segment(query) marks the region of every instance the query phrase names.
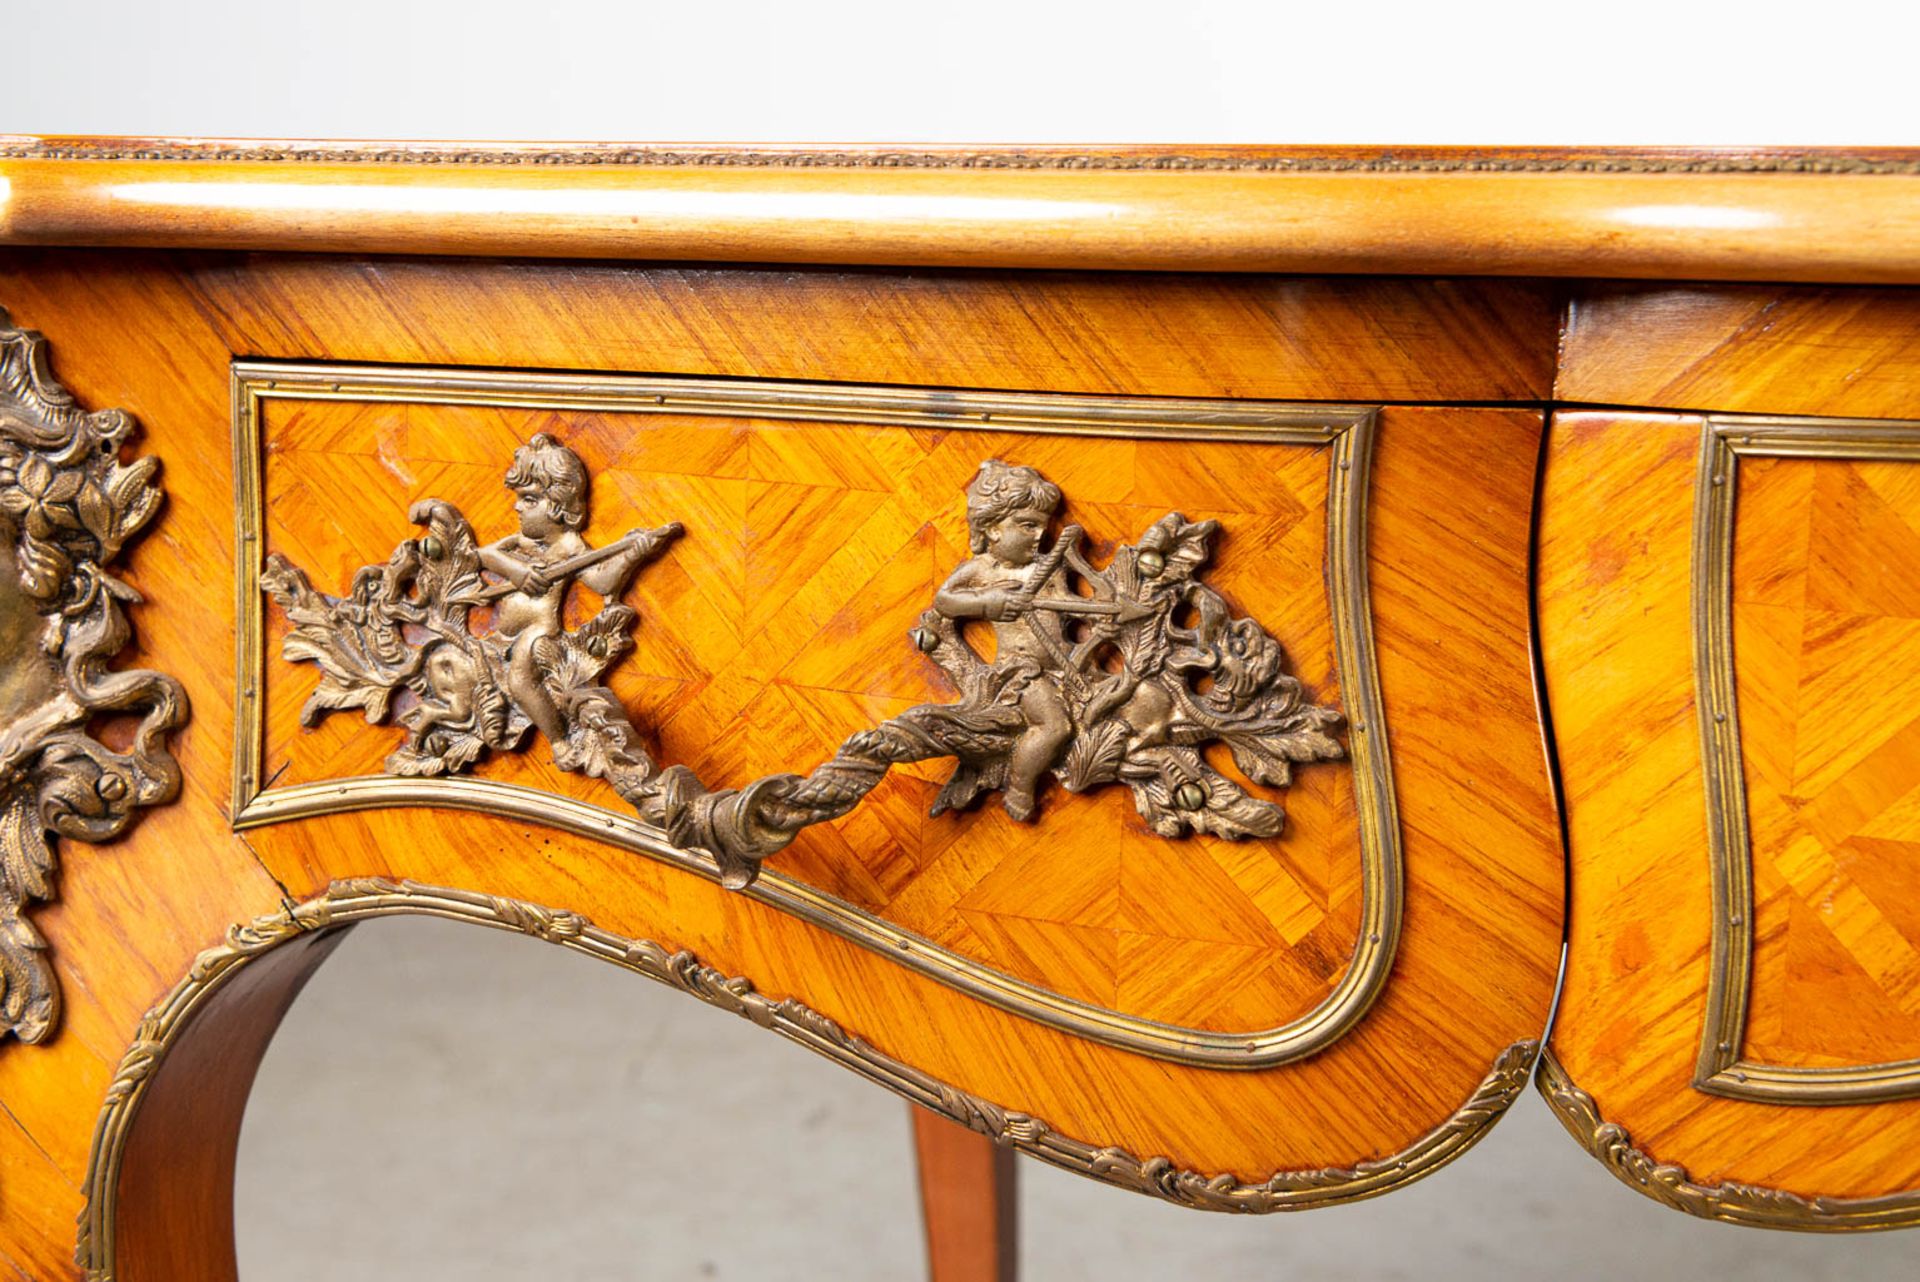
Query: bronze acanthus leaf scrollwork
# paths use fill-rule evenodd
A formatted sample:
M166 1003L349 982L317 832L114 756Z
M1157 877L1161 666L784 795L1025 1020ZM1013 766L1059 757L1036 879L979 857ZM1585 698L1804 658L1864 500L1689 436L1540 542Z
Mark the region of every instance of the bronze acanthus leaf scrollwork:
M1039 777L1051 772L1070 793L1123 782L1147 826L1164 838L1204 832L1230 838L1275 837L1285 817L1278 803L1254 796L1207 761L1201 748L1221 742L1247 777L1260 785L1286 786L1295 763L1338 759L1340 713L1311 701L1302 683L1287 673L1281 644L1198 578L1220 526L1170 512L1099 569L1083 555L1081 528L1068 524L1048 547L1044 536L1063 499L1060 489L1033 468L988 459L967 488L970 559L954 570L909 635L962 692L958 704L923 704L847 739L833 758L807 776L773 775L738 791L706 792L682 766L663 774L664 827L677 845L711 852L734 883L744 884L804 827L846 815L897 764L944 757L957 760L930 813L961 809L993 790L1016 821L1034 817ZM986 662L962 634L970 619L993 625L996 659Z
M542 433L516 451L505 482L515 492L520 531L483 547L460 511L440 499L415 503L408 516L427 533L402 542L384 565L363 567L342 599L316 593L305 573L277 554L267 557L260 581L293 624L282 648L287 660L315 662L322 678L300 714L306 727L335 710L357 708L376 725L395 715L408 738L385 762L389 773L432 777L469 770L486 752L515 749L537 725L561 768L608 781L621 796L644 811L657 792L655 766L617 698L599 679L628 646L637 613L616 599L635 571L682 531L678 523L637 531L595 550L578 533L587 516L588 473L576 453ZM576 581L606 597L602 610L576 629L563 627L564 601ZM470 612L491 606L492 627L478 634L470 628Z
M140 808L171 800L179 791L180 771L167 749L167 735L188 715L184 691L173 678L154 671L108 667L133 636L122 606L142 599L132 587L106 571L125 546L153 517L163 497L152 481L159 462L151 456L123 464L120 451L135 424L122 410L85 411L49 374L43 336L13 326L0 311L0 666L0 1031L30 1043L46 1039L58 1020L59 992L43 940L25 916L29 903L53 897L56 861L50 834L96 843L120 834ZM112 716L135 719L124 749L110 746L88 732L91 720Z
M1254 783L1283 788L1295 763L1339 759L1339 712L1311 701L1276 640L1198 578L1220 526L1170 512L1099 568L1083 554L1081 528L1069 525L1048 545L1046 535L1064 496L1035 469L987 460L966 491L971 558L955 569L908 636L961 691L959 703L920 705L847 739L833 758L806 776L775 774L737 789L710 790L684 765L658 771L601 673L626 649L635 612L613 600L636 569L682 527L639 530L597 551L581 540L589 475L574 451L544 433L516 452L505 482L517 493L522 531L483 548L459 510L437 499L416 503L409 516L428 533L401 543L387 563L359 570L342 599L316 593L305 574L277 554L267 557L260 581L292 623L283 657L318 664L322 679L301 713L306 726L333 710L358 707L375 724L396 714L409 739L385 761L393 775L442 775L470 770L486 751L515 749L537 725L562 768L602 778L677 846L712 857L726 886L740 889L805 827L845 816L898 764L950 756L957 764L931 809L936 817L998 791L1011 818L1031 820L1044 774L1074 793L1121 782L1152 831L1170 839L1199 831L1236 839L1278 835L1284 811L1214 768L1201 749L1219 742ZM568 585L577 579L609 598L601 613L571 632L560 626ZM970 620L995 629L995 660L985 661L962 632ZM493 628L474 635L468 613L492 603Z

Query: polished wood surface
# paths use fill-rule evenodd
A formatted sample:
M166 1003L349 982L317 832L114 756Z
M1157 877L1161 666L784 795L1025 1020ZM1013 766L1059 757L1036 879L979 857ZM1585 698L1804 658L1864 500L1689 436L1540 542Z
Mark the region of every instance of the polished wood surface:
M546 430L580 453L595 481L588 541L599 547L630 529L681 520L690 532L638 575L625 599L641 611L635 651L609 671L610 684L665 762L682 763L716 786L812 768L854 732L920 704L955 701L948 678L906 640L906 630L969 552L963 488L986 458L1035 465L1066 492L1061 520L1083 526L1097 547L1131 541L1169 510L1224 526L1205 580L1269 630L1315 701L1343 707L1325 581L1329 450L1319 447L768 421L736 416L572 414L552 410L291 400L265 407L264 548L305 568L322 589L336 592L415 530L404 517L414 501L440 497L467 514L484 540L517 528L502 474L517 445ZM1080 1001L1169 1025L1235 1032L1272 1028L1304 1015L1329 996L1359 941L1361 871L1359 819L1346 763L1300 766L1283 794L1287 823L1280 837L1242 841L1202 835L1170 843L1145 829L1122 786L1075 796L1051 786L1033 825L1015 822L994 799L957 815L926 817L951 767L938 759L897 768L844 821L805 830L773 863L782 872L962 956ZM308 730L299 719L321 673L279 659L287 619L269 609L263 773L281 788L379 773L400 732L370 729L358 715L337 715ZM562 771L540 744L486 761L480 777L605 804L606 785ZM329 852L298 853L277 833L249 837L282 877L315 885L335 864ZM1413 574L1446 572L1425 558L1406 567Z
M229 351L255 357L544 368L835 381L858 369L861 382L1071 392L1325 401L1537 401L1551 395L1559 304L1555 287L1516 281L982 272L719 269L693 264L541 263L388 259L353 261L285 255L152 255L22 251L18 260L78 288L95 275L155 272L177 280Z
M28 1278L71 1277L75 1214L86 1209L86 1260L150 1282L232 1277L232 1148L253 1071L280 1015L355 913L432 912L582 948L802 1043L913 1100L936 1277L1006 1276L1013 1149L1190 1206L1265 1211L1374 1195L1447 1162L1507 1105L1547 1019L1570 889L1565 985L1545 1093L1597 1159L1669 1206L1748 1223L1876 1227L1920 1218L1920 1099L1790 1105L1717 1097L1695 1088L1715 923L1696 663L1695 504L1706 412L1920 418L1919 152L1150 149L631 148L0 139L0 307L50 337L55 372L87 408L125 408L164 467L165 510L126 559L137 642L121 660L177 674L191 695L182 796L107 846L61 841L58 901L36 909L67 1005L51 1041L0 1048L0 1257ZM768 871L908 935L906 951L835 933L616 842L503 816L417 807L337 813L234 831L236 501L230 385L234 361L620 374L809 386L1382 406L1364 501L1372 624L1404 855L1404 932L1384 993L1353 1030L1299 1063L1229 1072L1090 1040L987 1001L901 952L933 947L1042 991L1200 1038L1263 1028L1316 1007L1362 946L1356 789L1347 762L1299 767L1280 837L1247 843L1150 837L1122 792L1046 793L1031 829L991 807L928 819L940 763L899 768L860 808L773 856ZM562 436L595 472L590 539L679 519L689 531L626 592L642 623L610 682L657 754L721 785L814 765L850 732L951 690L903 635L964 551L964 481L992 454L1047 471L1101 554L1169 509L1223 523L1206 579L1278 637L1313 695L1353 712L1328 613L1328 450L1300 443L1174 440L710 412L409 403L345 396L274 399L260 414L263 548L292 557L328 592L411 534L410 501L451 498L489 539L511 529L505 458L532 431ZM1912 656L1919 642L1920 470L1906 461L1751 457L1741 461L1731 544L1731 630L1756 894L1745 1062L1816 1070L1920 1056ZM280 660L278 611L266 610L265 773L313 786L377 770L399 735L342 714L307 732L294 724L314 671ZM607 786L556 770L539 744L483 762L480 777L619 808ZM1564 863L1529 662L1532 606L1563 780L1571 872Z
M141 1102L142 1124L130 1133L116 1192L117 1277L123 1282L196 1278L209 1282L229 1282L237 1277L232 1228L235 1169L239 1137L251 1084L275 1030L306 980L345 937L345 931L317 934L271 953L243 971L210 1009L197 1034L164 1060ZM39 1276L64 1276L65 1268Z
M1900 461L1755 458L1740 462L1733 583L1736 670L1754 874L1754 971L1747 1029L1747 1058L1770 1064L1821 1067L1871 1064L1920 1057L1920 788L1920 512L1920 466Z
M1154 394L1293 394L1337 384L1339 399L1365 398L1368 362L1413 335L1464 399L1478 369L1491 398L1537 384L1545 336L1512 318L1541 315L1537 294L1414 282L1383 295L1315 285L1299 296L1327 299L1324 356L1274 358L1290 341L1286 325L1248 329L1248 302L1287 283L1191 279L1168 286L1194 323L1177 342L1139 317L1135 296L1084 277L1059 280L1060 309L1017 319L1035 299L988 277L754 272L735 278L687 270L34 252L0 258L0 292L16 321L50 334L56 371L85 405L124 407L143 424L142 448L164 459L168 508L130 560L140 661L177 673L190 689L195 718L178 742L187 791L110 848L65 844L60 903L39 913L70 1001L66 1028L47 1046L0 1052L0 1087L12 1129L0 1129L0 1222L9 1256L33 1277L62 1275L94 1115L141 1016L228 927L353 875L406 877L577 911L626 936L686 949L775 997L796 996L878 1050L981 1099L1041 1119L1064 1135L1254 1182L1279 1171L1347 1167L1410 1147L1467 1102L1508 1046L1539 1034L1552 991L1560 933L1561 865L1526 659L1528 520L1541 419L1537 409L1390 407L1380 418L1370 505L1369 552L1378 658L1407 859L1405 934L1388 989L1357 1030L1311 1061L1259 1073L1195 1070L1077 1040L998 1010L765 906L628 851L475 815L419 810L340 815L234 835L225 820L236 685L226 627L232 611L234 515L227 388L233 355L678 372ZM358 486L322 492L331 514L377 526L400 511L408 484L378 459L406 471L430 461L373 417L331 424L364 443ZM682 501L635 484L603 486L594 515L610 522ZM333 565L385 556L395 529L352 549L321 522L304 551ZM1231 523L1223 574L1245 548L1287 548L1277 528ZM822 324L862 309L941 325L903 344L900 326ZM1393 387L1436 386L1405 355L1380 358ZM1180 893L1182 847L1152 870L1161 899ZM674 636L671 607L639 597L652 641ZM1145 475L1154 505L1182 502L1165 468ZM951 522L957 495L936 485L926 520ZM1166 949L1159 963L1172 979L1194 964L1195 949ZM1295 816L1304 830L1315 806L1304 769ZM1202 961L1217 966L1235 942L1200 939ZM1303 552L1293 571L1318 595L1320 568ZM210 1260L226 1249L214 1225L197 1249ZM423 442L449 423L422 415ZM1234 594L1276 589L1239 577ZM970 323L961 299L987 300ZM1316 663L1304 634L1295 663ZM1236 1002L1233 970L1217 983ZM667 589L646 572L640 593ZM315 515L297 506L286 529Z
M1793 1106L1716 1098L1692 1087L1705 1010L1713 920L1699 726L1695 712L1690 560L1702 418L1598 410L1554 416L1540 513L1539 618L1541 652L1560 758L1572 864L1567 974L1550 1047L1574 1083L1655 1162L1675 1164L1700 1186L1730 1181L1812 1197L1868 1198L1920 1189L1920 1101ZM1890 771L1912 783L1915 757L1899 734L1911 717L1898 615L1906 562L1878 560L1876 538L1913 539L1878 496L1883 486L1906 494L1911 464L1859 464L1748 460L1735 536L1734 613L1747 780L1754 795L1758 940L1747 1056L1826 1064L1867 1051L1920 1054L1904 1013L1912 866L1852 854L1876 804L1891 803ZM1884 854L1889 835L1876 829L1866 848Z
M1374 482L1373 529L1376 628L1408 865L1408 933L1388 992L1360 1032L1292 1072L1207 1078L1248 1120L1281 1106L1276 1090L1298 1080L1297 1108L1318 1093L1310 1082L1324 1072L1381 1070L1336 1064L1391 1026L1395 1009L1417 1024L1422 988L1456 1012L1468 1002L1503 1008L1516 981L1499 967L1466 975L1441 958L1503 939L1521 965L1530 939L1546 938L1557 906L1546 796L1525 790L1540 779L1522 672L1463 685L1441 637L1468 635L1475 655L1519 654L1525 620L1458 605L1470 580L1484 603L1504 575L1510 602L1519 603L1534 416L1517 411L1396 411L1383 416ZM1164 1130L1156 1105L1084 1097L1081 1073L1097 1072L1114 1093L1167 1080L1167 1065L1074 1044L1031 1023L974 1010L964 1022L993 1029L994 1056L984 1059L941 1027L948 1000L974 1004L947 993L890 997L892 962L791 926L766 906L721 894L632 854L542 834L537 862L514 857L526 830L494 818L400 810L339 815L250 831L248 846L300 898L345 874L407 877L437 885L481 885L491 892L583 911L620 933L660 938L777 991L792 991L885 1049L977 1095L1033 1113L1072 1135L1107 1134L1126 1112L1146 1128L1128 1146L1178 1153L1183 1164L1217 1169L1218 1157L1185 1158L1187 1142L1209 1132L1252 1170L1297 1164L1258 1157L1266 1144L1302 1133L1298 1118L1216 1132ZM1129 839L1118 860L1098 827L1087 838L1042 820L998 884L1027 882L1028 906L954 914L970 930L959 946L1075 994L1124 997L1157 1017L1182 1013L1211 1028L1234 1016L1292 1015L1338 972L1339 926L1289 942L1273 919L1295 926L1311 921L1251 910L1249 903L1289 903L1316 921L1326 910L1246 857L1257 849L1220 846L1225 864ZM867 846L906 876L915 870L859 811L770 864L860 894L859 872L827 854ZM1515 510L1490 531L1484 499L1456 486L1457 505L1427 489L1416 511L1385 498L1457 467L1507 477ZM827 693L819 729L785 717L760 751L816 733L824 745L870 722L875 710ZM1329 1117L1308 1165L1321 1165L1368 1133L1386 1148L1392 1112ZM932 865L932 903L973 888L982 870L942 859ZM1483 795L1505 795L1516 808L1492 812L1457 796L1451 783L1466 770ZM715 782L744 783L755 744L734 742L741 764L717 757ZM1455 550L1480 545L1452 572L1424 552L1438 536ZM609 529L660 518L656 510L608 508ZM532 753L488 764L487 773L544 770ZM988 809L935 830L978 824L1011 835L1002 818ZM1330 870L1322 890L1310 856L1295 865L1308 887L1325 895L1339 880ZM1446 871L1456 860L1491 861L1469 882ZM908 1024L882 1011L894 999L925 1008ZM909 901L888 915L940 930ZM1446 728L1461 721L1476 726L1476 742L1463 746ZM592 904L557 897L559 887L592 886ZM390 750L391 733L368 732L354 746ZM1074 798L1074 809L1097 812L1115 798ZM666 610L642 625L670 641ZM1070 1070L1056 1060L1059 1044L1086 1058ZM1460 1052L1476 1083L1488 1066ZM805 687L781 686L782 703L806 696ZM1466 828L1479 834L1472 849L1449 834ZM269 701L286 672L269 668ZM978 851L1007 860L995 841ZM904 776L903 793L926 787Z
M1847 153L1418 152L1408 157L1350 149L1323 155L1267 149L1200 148L1170 155L1126 148L1077 155L980 149L791 151L544 148L557 163L532 163L543 148L459 149L398 144L193 147L151 141L14 138L0 143L0 243L39 244L946 266L1512 275L1920 283L1920 161L1913 152Z
M1553 395L1558 401L1729 412L1867 417L1920 417L1920 291L1905 289L1854 289L1594 283L1577 287L1571 297Z
M1011 1149L920 1108L912 1108L911 1116L928 1258L929 1282L1013 1282L1017 1275L1018 1217L1016 1156Z
M7 1139L0 1157L0 1236L9 1262L33 1279L71 1277L74 1231L88 1159L92 1123L143 1013L226 928L279 901L283 889L233 835L205 783L222 769L233 705L231 684L189 681L193 715L172 741L186 777L181 801L146 813L129 838L98 847L63 840L58 898L32 916L55 957L64 1003L61 1027L47 1044L0 1050L0 1100L5 1103ZM198 330L189 300L178 292L146 295L147 326L123 325L132 298L79 289L69 299L75 311L47 320L69 331L120 332L128 346L96 363L75 344L54 343L57 374L89 405L111 405L145 379L157 379L142 423L141 447L220 423L227 416L225 359L211 345L185 340L181 325ZM169 497L153 530L130 550L124 576L151 602L187 599L230 573L225 480L167 458L161 477ZM209 613L164 611L136 604L129 612L137 638L125 653L138 665L183 671L178 655L209 654Z

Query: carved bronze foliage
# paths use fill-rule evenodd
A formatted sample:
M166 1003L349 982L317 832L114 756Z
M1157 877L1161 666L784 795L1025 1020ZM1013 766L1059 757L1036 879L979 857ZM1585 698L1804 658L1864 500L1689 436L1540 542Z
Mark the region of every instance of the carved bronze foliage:
M285 659L316 663L322 679L301 712L307 727L332 711L357 708L376 725L393 716L407 731L407 741L385 759L388 772L411 777L466 772L489 751L516 749L537 725L561 768L604 779L637 808L655 794L655 769L620 703L599 677L628 648L637 613L615 599L638 567L682 531L678 523L634 532L600 549L589 548L577 531L586 518L587 472L573 452L543 433L517 451L505 481L516 493L522 530L483 547L458 509L438 499L415 504L408 516L427 533L401 542L387 562L356 573L344 598L317 593L304 573L279 555L268 556L260 581L294 625L282 648ZM609 598L599 613L575 630L561 626L565 598L576 580ZM493 608L492 627L477 634L470 626L470 612L485 605Z
M1231 838L1275 837L1285 818L1278 803L1254 796L1210 764L1201 749L1223 743L1248 779L1285 787L1295 763L1340 758L1337 711L1313 702L1287 669L1281 644L1198 578L1219 524L1169 513L1099 569L1083 555L1081 528L1069 524L1048 548L1042 545L1063 494L1036 470L989 459L967 489L971 558L954 571L909 635L945 672L962 694L959 703L922 705L848 739L833 759L806 776L774 775L738 792L704 793L681 767L665 772L665 825L676 844L707 850L734 876L750 880L761 860L785 846L800 829L850 812L894 764L946 756L957 763L931 809L936 816L998 790L1010 817L1032 819L1039 777L1050 772L1071 793L1115 782L1128 786L1141 817L1163 838L1205 832ZM996 659L986 662L962 633L969 619L993 624Z
M24 915L29 903L53 896L56 861L49 833L97 843L121 833L139 808L173 799L181 781L165 739L186 717L186 698L177 681L158 672L107 666L132 638L122 605L139 601L139 594L105 568L158 511L162 492L152 483L159 461L150 457L123 464L120 451L135 424L122 410L85 411L49 375L43 336L13 327L0 311L0 666L0 1029L31 1043L46 1038L58 1018L59 994L42 939ZM103 744L88 731L91 720L111 715L136 719L125 750Z
M678 846L713 858L727 887L742 888L804 828L851 812L895 764L949 756L957 763L931 809L935 816L998 792L1013 819L1033 819L1044 775L1074 792L1123 783L1152 831L1172 839L1200 831L1234 839L1277 836L1284 810L1216 769L1202 750L1219 743L1254 783L1283 788L1297 763L1341 758L1340 713L1311 700L1273 636L1198 578L1220 526L1170 512L1099 568L1084 554L1079 526L1046 540L1063 494L1035 469L988 460L967 490L972 557L954 570L908 637L950 676L960 701L919 706L855 735L810 775L775 774L738 789L710 790L684 765L658 772L601 673L627 648L634 611L613 601L573 632L559 626L566 590L576 577L610 598L680 526L638 531L597 551L580 539L588 474L573 452L544 434L517 452L506 482L520 497L521 533L482 547L459 511L438 499L416 504L409 516L428 533L402 543L387 563L358 571L345 597L322 596L284 557L268 556L260 581L294 625L282 655L319 665L323 677L301 714L307 726L334 709L359 708L371 723L397 716L409 739L385 761L393 775L437 775L467 771L488 751L514 749L538 725L562 767L603 779ZM988 662L964 635L970 620L995 629L995 657ZM474 635L469 611L493 603L494 628Z

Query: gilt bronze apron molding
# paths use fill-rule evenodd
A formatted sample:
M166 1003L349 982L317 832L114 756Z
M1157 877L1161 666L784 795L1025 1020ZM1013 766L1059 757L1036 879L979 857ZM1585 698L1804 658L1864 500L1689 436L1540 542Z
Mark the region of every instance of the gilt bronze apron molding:
M1351 1029L1385 983L1401 919L1399 835L1373 658L1365 573L1365 494L1374 412L1189 401L900 391L666 379L239 364L234 369L240 692L233 815L237 829L349 809L436 804L531 820L663 858L783 908L1000 1006L1100 1041L1183 1062L1246 1069L1297 1060ZM506 470L522 529L484 546L461 512L438 499L419 502L408 515L426 531L355 575L344 598L317 593L302 570L265 550L260 405L271 398L486 405L1063 433L1269 442L1329 449L1327 591L1347 704L1364 871L1360 934L1352 962L1320 1006L1280 1028L1233 1034L1172 1027L1072 1000L990 969L759 865L807 826L848 814L895 764L949 756L956 764L931 813L964 807L995 790L1014 819L1034 818L1039 780L1050 771L1070 792L1124 782L1146 824L1159 835L1276 836L1284 813L1212 767L1200 750L1219 742L1255 784L1286 786L1293 764L1344 757L1337 712L1313 702L1271 636L1198 578L1220 525L1170 513L1098 567L1083 554L1078 526L1045 540L1064 495L1035 469L995 459L982 465L965 495L972 552L906 634L960 689L959 703L919 705L851 738L809 776L783 774L712 790L683 765L658 769L601 674L626 650L635 612L615 599L629 576L682 531L676 522L590 550L581 538L590 477L578 456L547 433L519 448ZM300 720L352 707L376 724L393 715L409 733L381 775L263 786L263 589L293 624L282 657L316 663L323 675ZM606 779L632 814L466 775L488 751L514 750L538 726L561 768ZM602 612L570 632L560 622L575 577L608 597ZM994 625L998 653L987 663L961 633L968 619ZM475 635L469 611L492 603L491 630Z
M777 999L758 992L749 978L725 975L687 952L617 935L572 912L475 892L370 879L336 882L320 897L231 928L224 942L201 953L174 990L143 1019L111 1082L92 1137L75 1258L89 1282L111 1282L116 1272L115 1206L122 1158L146 1090L198 1010L248 964L280 946L377 917L417 914L516 932L612 963L766 1028L940 1115L1062 1169L1192 1209L1258 1214L1308 1209L1377 1197L1427 1176L1462 1155L1504 1113L1524 1087L1539 1048L1534 1040L1516 1042L1500 1053L1479 1085L1450 1115L1402 1150L1347 1167L1280 1171L1257 1183L1180 1168L1164 1157L1141 1158L1125 1149L1069 1138L1040 1119L1007 1109L953 1087L877 1049L795 998Z
M1920 1190L1859 1198L1807 1197L1777 1188L1733 1182L1706 1185L1696 1182L1685 1167L1663 1162L1635 1145L1632 1135L1622 1126L1606 1120L1592 1097L1576 1085L1550 1049L1540 1054L1535 1072L1536 1087L1569 1135L1621 1182L1664 1205L1701 1218L1754 1227L1812 1232L1850 1232L1904 1228L1920 1223Z
M1712 417L1704 422L1695 485L1692 566L1694 681L1706 797L1713 903L1709 987L1694 1087L1712 1095L1782 1104L1868 1103L1920 1096L1920 1059L1842 1067L1779 1066L1743 1060L1753 945L1752 859L1734 669L1732 572L1738 461L1742 456L1920 461L1920 424L1873 420Z
M5 669L0 678L0 1030L29 1043L45 1040L57 1022L61 995L43 940L24 915L30 902L54 897L57 862L50 834L96 843L124 832L139 808L167 802L177 794L181 775L165 741L187 716L185 693L174 679L155 671L109 667L133 637L123 609L141 595L106 569L155 514L163 497L152 481L160 463L152 456L122 464L121 451L135 423L121 410L86 411L50 375L43 336L11 325L0 310L0 655ZM105 716L135 719L123 749L95 738L89 723Z

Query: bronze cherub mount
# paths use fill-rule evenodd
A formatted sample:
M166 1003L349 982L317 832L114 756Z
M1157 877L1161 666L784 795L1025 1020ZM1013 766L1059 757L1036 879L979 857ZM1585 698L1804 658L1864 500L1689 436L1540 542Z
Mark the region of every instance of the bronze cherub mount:
M408 516L428 533L401 543L387 562L357 572L344 599L318 594L302 571L277 554L267 557L261 581L294 626L283 644L283 658L315 662L323 676L300 714L308 728L332 711L358 707L376 725L395 712L409 737L384 763L397 776L432 776L466 771L487 752L517 748L537 725L561 768L606 780L635 806L651 795L655 770L620 702L597 679L629 646L637 612L615 600L636 569L682 531L678 523L632 533L602 549L590 549L578 532L586 520L588 476L577 454L542 433L517 450L505 482L515 493L521 531L482 547L465 517L451 504L432 499L414 505ZM601 611L576 630L561 626L565 597L576 580L607 599ZM469 613L485 606L494 610L491 629L474 632Z
M1168 839L1203 832L1231 838L1275 837L1285 812L1215 768L1202 749L1220 743L1254 784L1285 788L1295 764L1341 758L1338 711L1316 703L1287 668L1282 645L1199 578L1220 525L1169 513L1099 568L1086 559L1079 526L1045 537L1064 496L1036 469L987 460L966 490L971 557L954 570L908 635L959 689L959 702L918 706L850 738L810 775L774 774L737 789L710 790L684 765L658 770L616 696L598 681L629 645L636 612L616 600L638 567L682 531L678 523L635 532L597 551L582 541L589 475L576 454L544 433L517 450L505 481L516 493L521 532L481 547L465 517L442 500L417 503L408 515L428 533L402 542L388 562L358 571L345 598L323 596L284 557L268 556L261 582L293 623L282 656L319 665L322 680L301 712L305 726L338 709L358 708L375 724L393 716L409 735L385 765L395 775L453 774L471 769L486 752L516 749L537 726L562 768L602 779L676 845L712 858L726 887L741 888L804 828L851 812L894 765L947 756L956 762L930 813L966 808L996 790L1012 819L1031 821L1047 773L1073 793L1122 782L1149 828ZM607 604L576 630L560 626L571 582L586 582ZM964 635L969 620L993 626L996 655L987 661ZM493 604L492 628L475 634L469 612Z

